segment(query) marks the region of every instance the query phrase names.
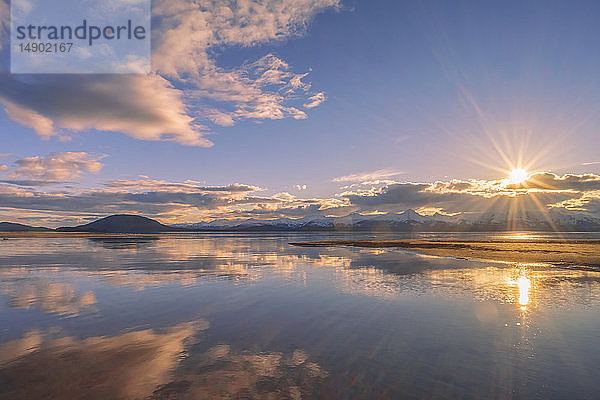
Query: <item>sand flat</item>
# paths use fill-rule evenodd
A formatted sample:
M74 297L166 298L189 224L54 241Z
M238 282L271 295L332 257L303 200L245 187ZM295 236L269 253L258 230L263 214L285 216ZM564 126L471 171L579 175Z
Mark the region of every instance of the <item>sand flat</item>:
M343 246L378 248L384 248L395 247L413 250L422 254L497 261L531 263L546 263L561 266L581 266L593 268L600 268L600 240L560 239L536 240L509 239L505 240L442 240L410 239L408 240L343 240L300 242L290 243L294 245L310 247Z

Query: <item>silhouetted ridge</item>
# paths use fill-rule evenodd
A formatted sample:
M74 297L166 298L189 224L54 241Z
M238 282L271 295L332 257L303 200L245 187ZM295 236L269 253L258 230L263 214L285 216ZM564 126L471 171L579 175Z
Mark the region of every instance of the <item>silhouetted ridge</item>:
M16 223L4 222L0 222L0 232L32 232L41 231L39 232L51 231L51 229L42 227L34 227L26 225Z
M74 227L62 227L57 229L57 231L66 232L88 232L111 233L152 233L172 231L179 231L184 229L170 227L162 224L155 220L143 216L122 214L109 216L87 224Z

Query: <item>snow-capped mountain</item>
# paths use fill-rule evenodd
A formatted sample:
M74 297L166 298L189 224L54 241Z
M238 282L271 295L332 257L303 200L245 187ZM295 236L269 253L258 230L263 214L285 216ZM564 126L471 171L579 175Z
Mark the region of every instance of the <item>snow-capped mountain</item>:
M191 224L179 224L177 227L206 231L361 231L491 231L516 230L561 231L600 231L600 218L587 214L553 210L546 213L529 211L512 215L487 212L479 213L467 213L452 215L446 215L438 213L430 216L420 214L410 209L400 213L391 213L366 215L355 213L340 217L304 217L299 219L283 218L268 220L249 219L239 220L220 219L208 222L202 222Z

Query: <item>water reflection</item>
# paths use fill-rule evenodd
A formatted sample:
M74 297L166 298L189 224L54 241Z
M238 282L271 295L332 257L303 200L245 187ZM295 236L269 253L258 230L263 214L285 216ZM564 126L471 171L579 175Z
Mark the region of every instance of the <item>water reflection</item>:
M531 286L531 280L525 276L519 276L517 283L519 290L519 303L521 306L521 310L525 310L527 305L529 302L529 293Z
M9 365L6 358L1 360L5 367L0 370L0 381L4 382L2 394L3 398L26 399L120 398L132 399L145 397L151 394L155 387L169 380L172 370L177 366L185 344L198 329L206 329L206 324L182 324L171 328L162 334L148 330L127 333L113 337L93 337L85 339L79 339L75 337L47 338L52 335L35 333L36 339L35 346L31 346L31 333L26 334L24 338L4 344L0 350L0 356L13 358ZM24 354L6 354L5 348L22 348Z
M209 322L199 320L156 331L149 329L125 333L117 336L79 339L75 337L58 337L56 332L28 331L22 338L0 345L0 397L14 399L72 399L76 398L97 399L129 399L204 398L281 398L298 399L309 396L315 385L327 377L327 372L310 358L304 350L298 349L289 354L278 352L255 352L248 350L237 350L226 344L215 345L202 351L189 352L193 348L202 346L201 333L209 328Z
M451 398L569 397L586 399L596 386L591 372L600 364L600 353L594 346L600 326L600 272L424 256L394 249L306 248L289 246L287 242L303 240L282 235L170 235L142 238L9 240L0 247L0 392L1 398L312 398L385 398L424 397L433 393Z
M130 237L126 236L125 237L112 236L108 237L98 237L86 238L91 242L107 249L117 250L126 249L131 250L140 249L154 245L159 238L158 236L134 236Z
M8 297L8 305L13 308L22 309L30 309L34 308L45 312L61 315L76 316L82 312L89 311L97 302L92 290L81 290L71 283L62 281L58 282L49 280L45 275L58 271L51 269L32 272L22 268L9 268L0 270L0 292Z
M545 294L576 282L582 282L569 295L568 301L583 301L592 298L597 299L600 273L588 271L554 269L538 265L527 266L496 263L488 263L413 254L394 249L328 248L304 248L289 246L287 237L262 238L230 236L203 237L185 236L64 239L52 239L48 246L38 246L44 239L36 239L31 247L33 251L25 257L24 247L19 244L1 252L0 258L16 267L0 269L0 292L9 296L8 306L16 308L36 308L49 312L74 315L97 302L93 290L77 288L73 282L98 278L113 286L128 286L137 291L168 285L192 287L210 279L223 280L246 284L257 284L262 280L276 276L303 287L311 285L311 276L318 272L327 275L326 283L332 283L337 292L391 299L405 294L434 293L445 296L452 296L465 291L471 292L476 300L518 304L524 310L542 300L557 304L564 301L565 297ZM47 250L54 246L55 256L71 268L53 267L31 268L47 257ZM62 276L54 283L43 276L59 271ZM534 288L537 293L532 304Z

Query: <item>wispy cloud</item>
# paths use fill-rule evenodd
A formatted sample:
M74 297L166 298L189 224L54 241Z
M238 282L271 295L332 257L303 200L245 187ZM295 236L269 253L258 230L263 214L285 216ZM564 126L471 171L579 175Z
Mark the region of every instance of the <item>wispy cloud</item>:
M343 176L334 178L332 182L349 182L368 181L372 181L379 180L387 178L404 174L404 172L392 169L380 169L378 170L353 174Z
M599 165L600 165L600 161L593 161L591 162L586 162L581 164L582 166Z
M137 192L150 191L177 191L189 193L198 192L216 192L239 193L245 193L263 190L256 186L240 184L232 184L224 186L212 186L200 185L194 181L187 181L182 183L163 181L165 180L155 180L146 178L142 179L127 180L123 179L110 181L106 186L113 189L134 190Z
M327 98L323 92L320 92L315 95L308 98L308 102L302 105L306 108L313 108L318 106L324 102L325 102Z

